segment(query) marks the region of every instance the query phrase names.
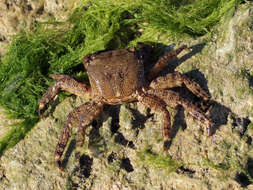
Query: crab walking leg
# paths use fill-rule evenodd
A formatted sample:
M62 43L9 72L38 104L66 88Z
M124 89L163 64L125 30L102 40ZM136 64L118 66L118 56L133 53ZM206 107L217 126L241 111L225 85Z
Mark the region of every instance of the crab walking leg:
M173 72L175 73L170 73L165 76L162 76L157 78L150 83L150 87L154 89L165 89L182 86L183 84L191 91L197 96L203 98L204 101L208 101L210 99L210 95L203 89L202 89L200 85L186 76L178 72Z
M57 82L53 85L49 87L47 91L42 97L39 103L39 113L40 117L43 117L43 110L47 105L58 93L60 89L67 91L78 96L84 97L87 98L91 97L91 90L89 86L83 83L78 82L72 78L66 75L57 75L53 74L55 75L50 75L51 77L52 78L57 80Z
M85 130L86 126L90 124L97 115L102 111L103 107L103 103L99 102L91 101L92 102L87 102L83 104L75 109L68 115L66 124L62 130L59 140L58 144L57 144L54 156L57 164L60 169L63 170L61 156L62 158L63 153L68 142L70 136L70 132L74 124L78 123L77 124L81 129L80 129L83 136L82 137L77 144L79 146L83 145L85 137Z
M158 113L162 113L163 117L163 137L164 141L163 150L166 151L168 147L169 141L170 140L171 126L170 115L167 109L166 110L166 105L163 101L158 99L152 95L148 94L142 92L138 94L138 101L144 105L148 107Z
M156 77L160 71L162 71L167 65L168 60L173 58L174 57L175 57L183 50L187 48L187 46L186 45L182 45L182 46L175 50L160 58L148 74L147 77L148 80L150 81Z
M211 128L213 124L212 123L208 117L206 116L204 112L192 103L186 99L180 97L180 96L178 93L171 90L159 90L151 89L153 90L148 90L148 93L153 95L163 100L167 105L171 107L175 107L179 104L183 106L186 111L196 119L205 127L206 127L207 135L210 136L211 136Z

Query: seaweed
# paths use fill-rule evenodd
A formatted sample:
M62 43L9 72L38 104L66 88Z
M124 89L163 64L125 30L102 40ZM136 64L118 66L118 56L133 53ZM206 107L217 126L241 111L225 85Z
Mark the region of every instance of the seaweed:
M154 153L149 150L147 150L143 152L138 152L137 154L141 161L145 163L144 164L148 165L152 165L154 168L158 169L162 169L166 170L168 174L178 170L182 165L183 167L183 163L182 161L178 161L171 158L172 157L166 156L158 155Z

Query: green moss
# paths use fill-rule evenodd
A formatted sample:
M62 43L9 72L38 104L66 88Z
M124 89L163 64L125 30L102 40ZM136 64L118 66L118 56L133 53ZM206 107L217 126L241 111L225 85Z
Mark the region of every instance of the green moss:
M215 164L211 161L211 160L207 158L203 158L203 165L208 167L211 168L218 170L228 170L230 167L231 166L225 163Z
M48 74L55 73L67 74L76 76L80 79L87 80L87 74L80 72L82 59L86 54L106 49L123 48L133 45L138 41L157 41L162 34L167 39L170 37L194 37L206 34L214 27L227 12L235 11L236 6L243 0L215 0L187 1L183 0L177 1L144 0L132 1L133 0L119 1L106 0L104 1L95 0L93 1L84 1L83 6L76 9L66 22L61 22L51 21L35 24L30 31L24 31L13 38L8 51L1 61L0 74L0 105L4 108L11 118L20 119L22 122L14 126L5 136L0 139L0 155L7 148L14 146L39 120L37 111L38 103L41 96L52 82Z
M138 156L142 162L147 165L151 165L156 168L165 170L169 173L176 171L179 167L183 165L183 163L175 160L168 156L168 157L163 156L152 153L154 152L148 151L144 151L146 152L140 152L139 151Z

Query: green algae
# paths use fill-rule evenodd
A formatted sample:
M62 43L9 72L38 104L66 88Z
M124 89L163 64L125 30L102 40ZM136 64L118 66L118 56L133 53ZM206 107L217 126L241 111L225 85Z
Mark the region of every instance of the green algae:
M161 169L166 170L168 174L176 171L179 167L183 166L183 162L177 161L173 159L170 157L166 156L158 155L148 150L147 151L141 152L140 151L137 155L144 164L150 165L156 168L157 169Z
M214 162L207 158L203 158L203 166L207 166L206 167L218 170L228 170L230 167L231 166L225 163L215 164Z

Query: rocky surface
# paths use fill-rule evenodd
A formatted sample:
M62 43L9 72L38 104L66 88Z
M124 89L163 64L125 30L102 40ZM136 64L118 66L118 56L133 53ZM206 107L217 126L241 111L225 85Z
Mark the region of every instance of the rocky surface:
M188 46L192 46L192 50L179 57L176 63L172 63L172 67L179 65L176 69L200 83L204 88L208 89L212 97L212 103L207 112L215 124L213 137L207 137L204 130L180 106L175 109L168 108L172 116L173 124L173 141L167 153L162 151L161 116L151 112L138 103L132 103L106 108L87 130L86 142L82 149L82 153L80 158L75 157L75 129L65 155L65 172L61 172L56 166L53 155L59 134L69 112L75 107L86 101L75 97L66 98L61 104L56 98L57 107L49 107L49 116L44 120L40 121L26 137L13 148L5 152L0 161L0 189L6 190L33 189L54 189L90 189L94 190L107 189L123 190L128 189L169 189L186 190L190 189L213 190L222 189L226 190L253 189L253 151L252 146L253 122L253 3L247 3L240 6L233 18L225 18L213 37L206 42L206 37L185 42ZM39 1L27 1L33 8L29 14L29 10L23 11L36 20L33 16L39 8ZM62 6L53 6L46 9L45 5L44 10L53 10ZM20 10L20 6L12 4L8 6ZM14 28L6 29L10 32L15 32ZM46 5L47 1L41 1ZM1 30L0 35L4 34Z

